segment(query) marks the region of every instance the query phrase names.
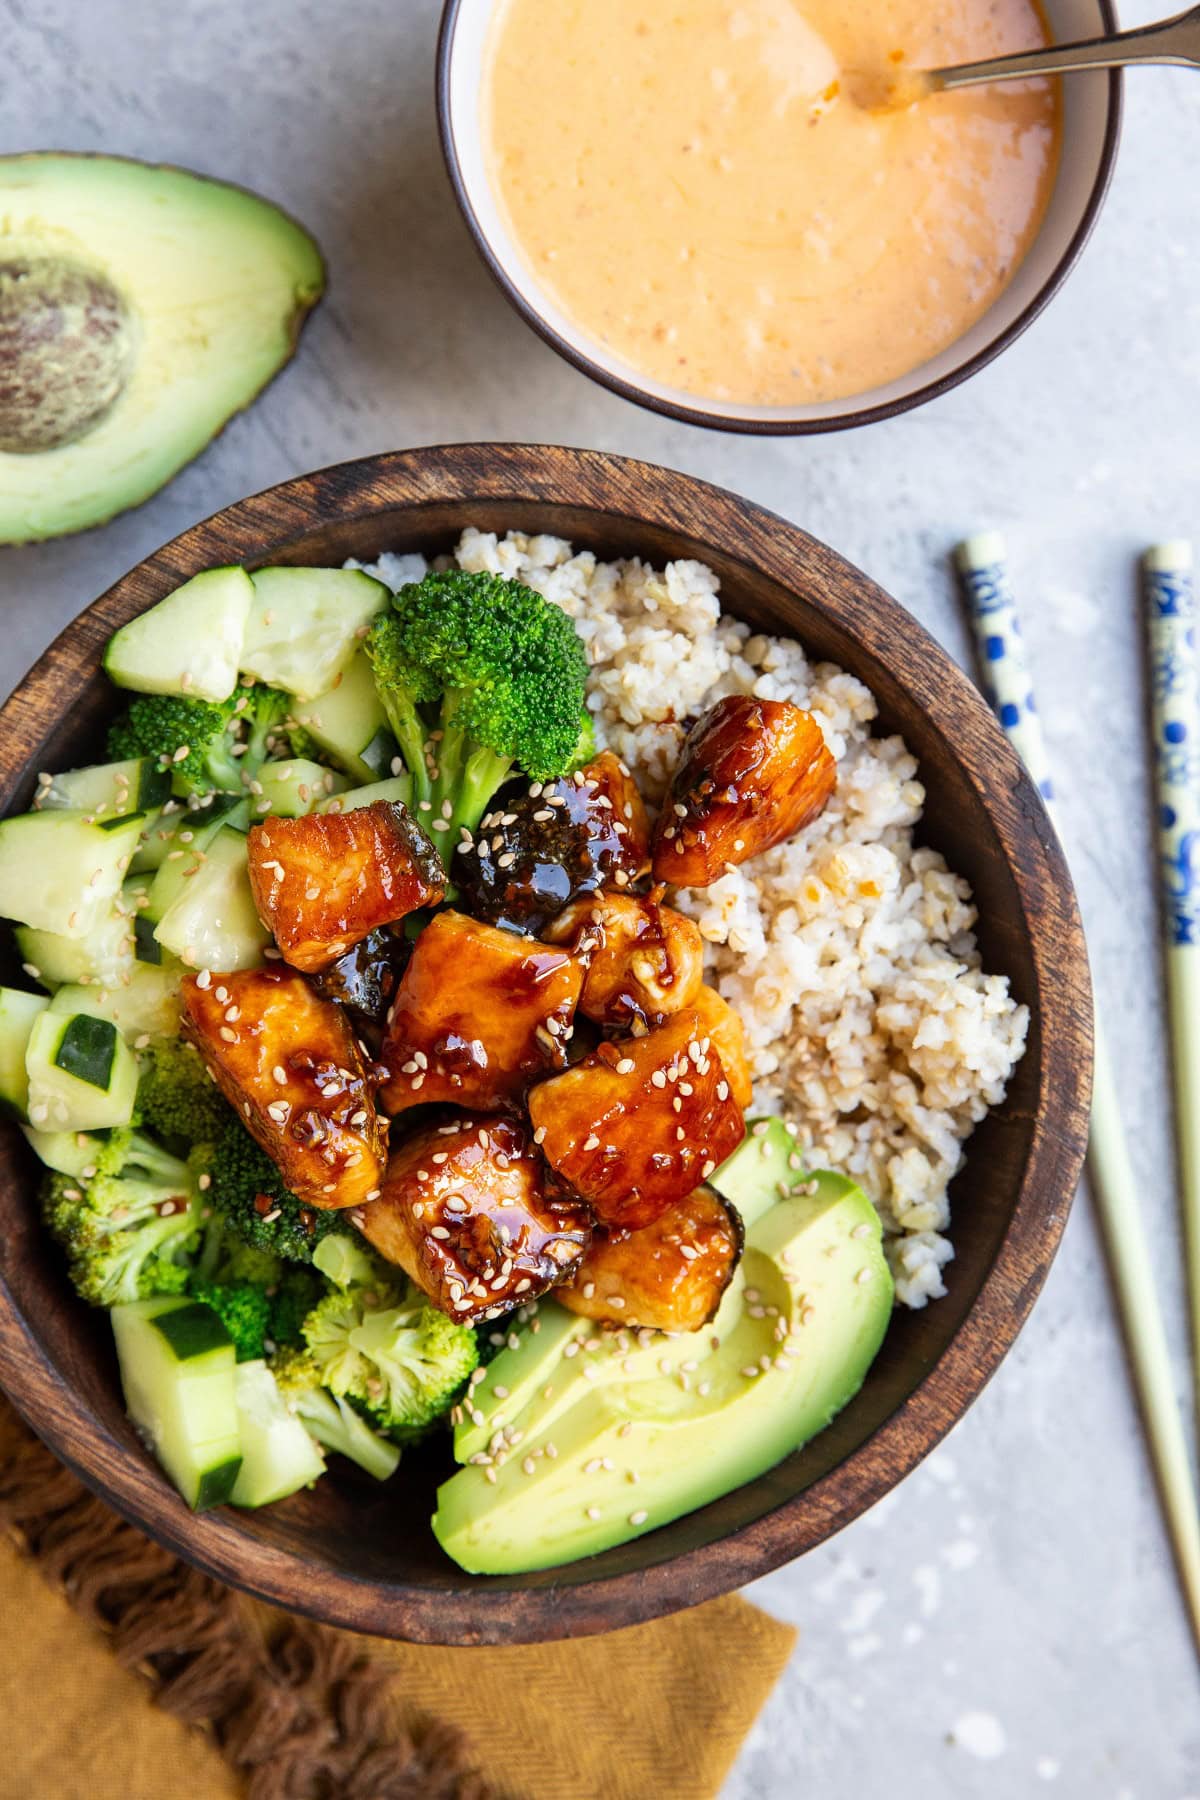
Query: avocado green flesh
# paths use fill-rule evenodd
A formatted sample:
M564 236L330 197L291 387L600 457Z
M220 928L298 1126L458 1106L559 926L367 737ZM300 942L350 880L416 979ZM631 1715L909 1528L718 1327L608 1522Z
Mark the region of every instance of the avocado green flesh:
M747 1121L747 1134L737 1149L713 1174L709 1182L722 1197L736 1208L746 1229L750 1230L762 1215L785 1192L805 1182L806 1178L796 1140L779 1117Z
M559 1337L556 1350L529 1350L530 1334L494 1359L469 1403L485 1417L482 1427L469 1418L456 1432L455 1456L491 1458L462 1468L440 1488L433 1529L444 1550L469 1572L503 1574L554 1566L599 1552L656 1528L760 1476L823 1429L859 1389L888 1329L893 1293L876 1212L862 1191L839 1175L814 1175L815 1192L795 1193L767 1207L749 1232L745 1255L712 1326L693 1334L596 1333L574 1318L571 1331L557 1322L563 1309L544 1301L534 1342ZM495 1433L508 1433L508 1448L497 1456ZM572 1340L584 1346L569 1357L561 1352Z
M0 158L0 394L15 392L0 413L0 544L44 539L91 527L146 499L196 456L233 414L247 405L291 355L302 320L324 291L324 268L318 248L305 231L278 209L252 194L175 169L106 157L35 154ZM49 350L17 312L22 295L56 334Z

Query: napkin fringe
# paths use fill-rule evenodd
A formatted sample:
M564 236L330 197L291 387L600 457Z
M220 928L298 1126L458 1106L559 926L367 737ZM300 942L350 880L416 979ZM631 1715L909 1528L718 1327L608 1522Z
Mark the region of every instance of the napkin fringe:
M45 1580L61 1590L77 1614L106 1634L118 1660L150 1682L157 1705L187 1724L207 1732L246 1785L247 1800L500 1800L495 1790L473 1767L468 1741L455 1727L436 1720L398 1723L392 1672L335 1630L290 1616L270 1638L261 1633L234 1592L182 1562L107 1509L33 1435L22 1433L15 1454L0 1467L0 1525L35 1562Z

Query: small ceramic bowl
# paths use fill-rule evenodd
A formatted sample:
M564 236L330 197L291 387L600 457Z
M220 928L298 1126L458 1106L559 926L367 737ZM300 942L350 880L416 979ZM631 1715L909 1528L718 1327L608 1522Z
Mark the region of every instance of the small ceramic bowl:
M28 809L38 772L94 761L119 698L99 666L108 636L192 574L219 563L335 565L387 551L446 551L466 527L560 534L604 557L701 558L719 574L725 608L760 629L800 638L816 658L834 660L869 684L880 706L880 730L904 733L928 794L922 833L971 883L980 913L978 936L987 969L1005 973L1032 1015L1028 1043L1005 1100L978 1128L952 1190L954 1255L945 1296L918 1313L899 1308L864 1387L824 1433L761 1478L664 1528L580 1563L511 1578L473 1578L448 1561L428 1529L436 1487L453 1469L444 1438L407 1451L398 1476L382 1487L338 1460L314 1489L257 1512L190 1513L140 1444L124 1413L107 1319L78 1300L37 1213L38 1167L17 1127L0 1121L0 1384L40 1436L118 1510L195 1565L280 1605L373 1634L444 1644L536 1641L626 1626L736 1588L824 1540L897 1484L968 1408L1010 1345L1042 1285L1061 1234L1085 1149L1090 1065L1090 990L1081 928L1063 856L1036 791L974 685L901 607L839 556L778 517L693 478L617 457L537 446L462 445L373 457L288 482L213 516L138 565L70 625L0 709L0 814ZM0 953L0 982L24 984L14 953Z
M445 0L437 60L437 104L444 155L458 203L485 263L511 304L545 341L584 373L628 399L656 411L699 426L760 435L815 434L862 425L907 411L944 393L990 363L1028 327L1056 293L1076 261L1098 217L1114 166L1121 114L1121 79L1119 71L1079 74L1065 80L1061 156L1054 190L1043 223L1025 260L1007 289L969 331L936 357L894 381L850 397L804 406L755 406L699 397L646 377L577 325L546 291L509 230L488 175L483 137L481 96L490 27L497 10L497 0ZM1048 0L1045 8L1054 41L1082 39L1117 29L1111 0Z

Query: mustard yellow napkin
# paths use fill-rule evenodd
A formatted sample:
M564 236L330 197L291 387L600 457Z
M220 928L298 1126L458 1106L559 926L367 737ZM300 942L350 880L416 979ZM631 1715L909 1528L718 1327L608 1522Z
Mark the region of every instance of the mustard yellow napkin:
M294 1740L307 1734L325 1776L321 1793L434 1795L474 1800L708 1800L717 1793L742 1741L791 1653L796 1633L735 1596L662 1621L572 1643L473 1650L418 1647L296 1624L203 1580L98 1507L19 1422L0 1399L0 1535L0 1716L21 1724L7 1733L0 1765L0 1800L38 1794L58 1800L231 1800L244 1794L247 1768L253 1794L305 1797L307 1765ZM228 1661L231 1632L250 1664L280 1642L269 1681L282 1680L288 1705L235 1708L213 1677ZM376 1747L330 1790L320 1736L357 1733ZM312 1710L290 1716L291 1694L301 1689ZM120 1665L147 1645L142 1674ZM270 1755L270 1731L293 1736ZM345 1675L366 1656L357 1688ZM198 1644L193 1675L186 1662L190 1643Z

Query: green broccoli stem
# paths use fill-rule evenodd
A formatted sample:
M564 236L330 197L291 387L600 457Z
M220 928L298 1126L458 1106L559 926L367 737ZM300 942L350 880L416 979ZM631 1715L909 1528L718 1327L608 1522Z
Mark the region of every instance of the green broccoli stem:
M407 697L381 682L376 684L387 719L411 778L412 784L412 806L415 811L420 801L429 801L431 797L431 782L425 753L429 732L416 706Z
M348 1457L379 1481L385 1480L394 1473L400 1459L400 1451L376 1433L347 1402L337 1398L324 1388L316 1387L289 1396L289 1403L308 1431L322 1447Z
M436 833L444 860L449 864L463 827L474 836L491 800L513 767L513 757L498 753L474 739L456 720L461 690L448 690L443 703L441 725L442 735L436 746L437 775L432 785L430 822L445 818L449 830Z

